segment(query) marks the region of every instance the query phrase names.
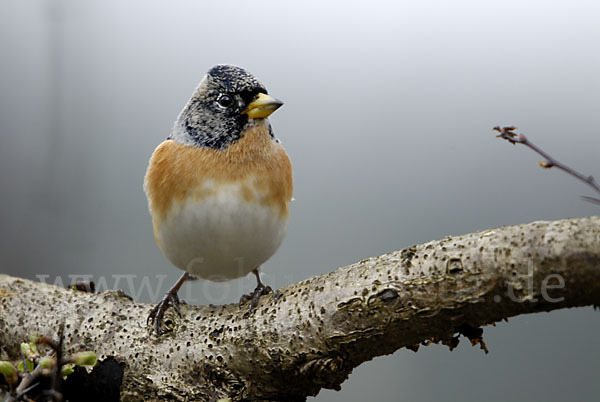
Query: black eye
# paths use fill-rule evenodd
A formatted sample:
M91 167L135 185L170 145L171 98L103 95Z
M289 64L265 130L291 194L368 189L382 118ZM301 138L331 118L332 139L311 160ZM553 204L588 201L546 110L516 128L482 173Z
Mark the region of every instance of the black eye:
M221 94L218 99L217 102L219 105L220 106L224 108L228 108L232 106L234 102L233 98L229 95L225 94Z

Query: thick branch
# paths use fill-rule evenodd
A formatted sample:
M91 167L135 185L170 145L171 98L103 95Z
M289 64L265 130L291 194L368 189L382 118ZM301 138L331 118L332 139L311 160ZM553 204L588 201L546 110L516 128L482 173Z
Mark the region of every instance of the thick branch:
M303 400L306 395L314 395L322 388L338 388L354 367L377 356L433 339L451 344L452 336L463 328L473 328L520 314L570 307L600 304L600 217L589 217L508 227L444 239L361 261L328 274L309 279L281 290L281 296L271 295L261 298L258 308L251 313L236 305L216 306L182 306L182 319L173 315L175 331L159 338L145 324L151 305L134 302L120 292L86 293L0 275L0 357L18 358L20 342L30 333L53 334L65 319L64 347L67 354L83 349L96 351L101 360L113 356L125 365L121 394L122 399L135 401L160 397L177 400L205 400L227 396L235 400Z

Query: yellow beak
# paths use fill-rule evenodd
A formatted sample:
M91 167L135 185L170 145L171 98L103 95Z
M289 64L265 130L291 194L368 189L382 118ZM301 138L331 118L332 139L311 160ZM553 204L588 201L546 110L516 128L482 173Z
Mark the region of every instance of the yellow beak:
M259 93L251 103L247 107L243 112L248 115L248 118L255 119L262 118L266 118L282 105L283 105L283 102L268 95L263 93Z

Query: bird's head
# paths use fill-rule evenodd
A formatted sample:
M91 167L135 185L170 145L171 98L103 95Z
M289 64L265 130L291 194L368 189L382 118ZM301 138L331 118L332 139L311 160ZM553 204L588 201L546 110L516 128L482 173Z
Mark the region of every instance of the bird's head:
M241 138L245 130L266 118L284 103L270 96L263 84L252 75L240 67L228 65L216 65L208 71L196 89L188 103L184 108L175 124L170 138L185 144L220 149L225 149L230 144Z

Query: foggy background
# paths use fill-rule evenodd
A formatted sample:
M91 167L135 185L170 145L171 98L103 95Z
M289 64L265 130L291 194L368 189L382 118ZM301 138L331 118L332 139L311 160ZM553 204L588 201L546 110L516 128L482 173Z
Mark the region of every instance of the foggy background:
M0 4L0 272L35 279L70 282L70 275L91 275L101 286L118 287L146 302L163 294L181 274L163 258L154 241L142 183L149 155L168 134L173 122L206 71L216 63L233 63L253 72L284 105L270 119L294 164L295 192L288 235L278 253L264 265L264 280L273 287L281 287L368 257L446 236L512 224L600 214L600 207L580 200L579 195L594 195L585 185L555 169L545 171L536 164L541 158L523 146L513 146L495 137L492 126L513 124L547 152L586 174L600 175L600 23L600 7L597 1L501 1L303 2L99 1L60 0L44 1L4 0ZM598 397L600 316L591 307L518 317L484 330L489 355L463 341L454 353L439 345L378 358L357 368L339 392L324 390L313 400L321 402L379 400L432 401L541 401L590 400ZM185 285L180 297L192 303L230 303L255 287L251 276L222 285L199 281Z

